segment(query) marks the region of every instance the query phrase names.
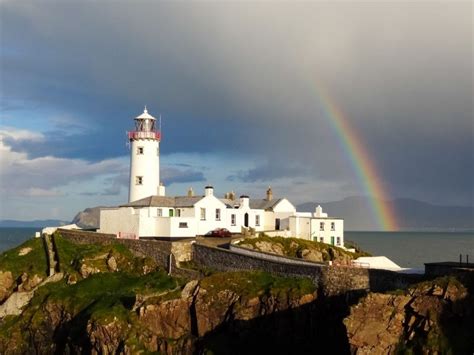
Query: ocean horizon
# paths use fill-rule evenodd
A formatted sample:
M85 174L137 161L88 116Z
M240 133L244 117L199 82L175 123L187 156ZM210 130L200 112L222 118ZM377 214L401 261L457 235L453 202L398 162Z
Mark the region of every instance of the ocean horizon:
M459 255L462 254L464 260L469 254L469 260L474 261L474 231L464 232L441 232L411 231L391 232L369 231L345 231L345 240L350 241L356 244L362 249L370 253L375 256L386 256L401 267L405 268L424 269L424 263L448 261L459 261ZM33 238L36 231L40 231L42 228L0 228L0 253L17 246L21 244L28 239Z

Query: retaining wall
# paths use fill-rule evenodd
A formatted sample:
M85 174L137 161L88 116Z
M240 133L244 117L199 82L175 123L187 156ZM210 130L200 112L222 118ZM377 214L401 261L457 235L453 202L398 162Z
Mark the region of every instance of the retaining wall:
M265 252L258 251L243 247L232 244L229 245L229 250L240 254L257 257L257 258L262 259L297 265L320 266L327 266L323 263L311 262L296 258L283 256Z
M104 245L108 245L114 243L122 244L131 250L134 255L142 257L152 257L161 267L168 268L169 266L169 257L172 247L171 242L150 240L119 239L113 234L109 234L75 230L68 230L58 229L58 232L66 239L72 242L80 244L89 244L94 243Z
M407 275L384 270L320 265L302 261L296 261L290 258L282 262L285 257L278 256L271 260L267 254L258 256L259 252L254 251L250 254L210 247L199 244L193 244L193 262L211 268L223 271L252 270L263 270L272 273L287 276L301 276L311 278L321 291L327 295L335 295L358 290L382 291L403 288L412 283L420 280L420 275Z

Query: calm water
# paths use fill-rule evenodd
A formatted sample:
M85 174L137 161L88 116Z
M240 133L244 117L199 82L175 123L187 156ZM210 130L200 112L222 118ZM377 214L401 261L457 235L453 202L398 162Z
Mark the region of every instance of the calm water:
M463 254L463 259L468 253L470 262L474 262L474 232L381 232L345 232L345 239L353 241L363 249L375 256L386 256L402 267L415 268L424 268L424 262L453 261L459 261L459 254Z
M474 262L474 233L436 232L345 232L345 239L350 240L356 243L363 249L375 256L380 255L386 256L402 267L417 268L424 268L424 262L447 261L459 261L459 254L468 255L471 262ZM0 252L12 248L33 237L36 231L41 230L38 228L0 228Z
M0 252L2 252L18 245L29 239L34 237L36 231L40 231L42 228L0 228Z

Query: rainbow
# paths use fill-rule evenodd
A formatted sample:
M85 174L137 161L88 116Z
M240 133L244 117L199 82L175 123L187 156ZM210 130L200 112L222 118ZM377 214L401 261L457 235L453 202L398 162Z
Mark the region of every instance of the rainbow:
M350 124L346 116L342 110L328 94L323 85L319 82L317 86L318 95L326 116L333 127L344 149L359 180L370 199L370 203L373 214L378 223L380 229L391 231L398 229L397 218L396 214L388 200L388 192L383 188L382 179L378 173L373 160L366 149L356 131Z

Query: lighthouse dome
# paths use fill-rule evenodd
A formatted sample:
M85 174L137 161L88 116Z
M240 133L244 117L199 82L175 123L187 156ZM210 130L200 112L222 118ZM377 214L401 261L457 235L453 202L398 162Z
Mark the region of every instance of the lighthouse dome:
M145 105L144 112L140 115L135 118L137 119L141 119L139 120L148 119L156 120L156 118L149 114Z

